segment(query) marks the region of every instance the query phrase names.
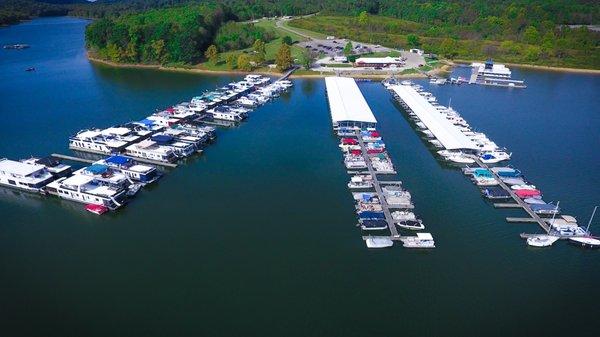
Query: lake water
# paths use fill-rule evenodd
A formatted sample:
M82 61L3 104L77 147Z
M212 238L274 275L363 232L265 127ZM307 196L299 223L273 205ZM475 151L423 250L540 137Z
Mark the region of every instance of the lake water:
M412 251L398 247L375 251L366 249L352 212L354 208L336 139L332 134L323 80L297 80L290 93L254 111L248 121L235 129L219 130L219 140L200 156L169 172L159 183L142 191L132 203L117 212L98 217L84 211L81 204L30 195L0 188L0 336L446 336L567 335L594 336L600 298L600 254L561 242L546 250L528 248L518 233L540 231L534 224L507 224L503 218L520 212L494 209L459 171L439 164L379 82L359 84L375 115L401 179L413 195L417 210L439 247L431 251ZM70 18L48 18L0 29L0 44L28 43L30 50L0 50L0 116L0 155L15 159L58 152L67 153L68 136L83 128L102 127L142 118L154 111L238 78L234 76L210 76L94 66L86 60L83 37L85 20ZM514 70L515 78L524 78L529 87L523 91L467 85L429 88L441 103L449 102L474 126L514 153L512 163L545 192L545 200L560 200L564 210L586 224L592 209L600 200L600 76L567 73ZM600 234L600 222L596 220L591 229Z

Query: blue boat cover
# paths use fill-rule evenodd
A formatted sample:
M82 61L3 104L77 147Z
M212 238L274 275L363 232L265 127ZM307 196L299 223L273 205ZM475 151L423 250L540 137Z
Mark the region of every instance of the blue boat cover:
M116 155L109 157L104 161L118 165L122 165L127 163L129 162L129 158L117 155Z
M138 122L147 126L153 126L154 124L155 123L151 120L147 119L144 119Z
M490 154L485 154L480 157L485 160L493 159L496 157Z
M496 173L501 177L519 177L521 174L522 173L518 170L501 170Z
M107 171L108 170L108 166L100 164L93 164L85 169L87 171L93 174L101 174Z
M557 209L556 205L550 204L530 204L530 208L534 211L551 211Z
M383 212L365 211L359 213L359 217L362 219L385 219L385 216Z
M383 220L362 220L361 223L365 228L387 228L387 222Z
M151 140L156 142L160 144L165 144L171 142L173 139L173 137L168 135L155 135L151 137Z

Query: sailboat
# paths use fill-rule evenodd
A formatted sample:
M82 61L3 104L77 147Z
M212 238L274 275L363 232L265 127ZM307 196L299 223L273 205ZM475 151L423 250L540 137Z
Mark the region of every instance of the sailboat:
M560 239L560 237L558 236L546 234L541 234L543 235L538 235L527 238L527 243L529 246L536 247L548 247L554 244L554 243ZM554 223L555 215L556 217L556 212L554 212L552 217L551 224ZM560 201L558 201L556 207L557 210L559 205Z
M587 235L582 237L577 237L569 238L571 241L582 246L582 247L593 248L599 248L600 246L600 240L592 236L589 230L589 228L592 222L596 212L598 206L595 206L585 231Z

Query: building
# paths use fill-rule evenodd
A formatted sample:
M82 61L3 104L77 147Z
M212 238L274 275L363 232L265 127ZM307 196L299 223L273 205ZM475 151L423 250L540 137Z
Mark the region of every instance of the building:
M354 65L356 67L382 67L380 68L389 67L400 67L404 65L404 61L399 58L395 58L387 56L389 57L377 58L356 58Z
M421 56L425 55L424 54L424 51L420 49L418 49L414 48L409 50L411 51L409 52L417 54Z
M375 128L377 122L370 108L353 78L339 77L325 77L327 95L329 104L333 127L337 129L341 127L360 128Z

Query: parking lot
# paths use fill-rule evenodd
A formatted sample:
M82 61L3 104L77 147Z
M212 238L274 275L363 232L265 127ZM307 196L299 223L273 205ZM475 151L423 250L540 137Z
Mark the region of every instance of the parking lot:
M343 39L334 39L330 40L326 39L313 39L308 41L299 42L297 46L308 49L316 53L323 54L330 57L343 56L344 54L343 50L349 40ZM353 49L353 54L361 54L375 52L389 52L393 50L389 48L378 45L368 44L352 41Z

